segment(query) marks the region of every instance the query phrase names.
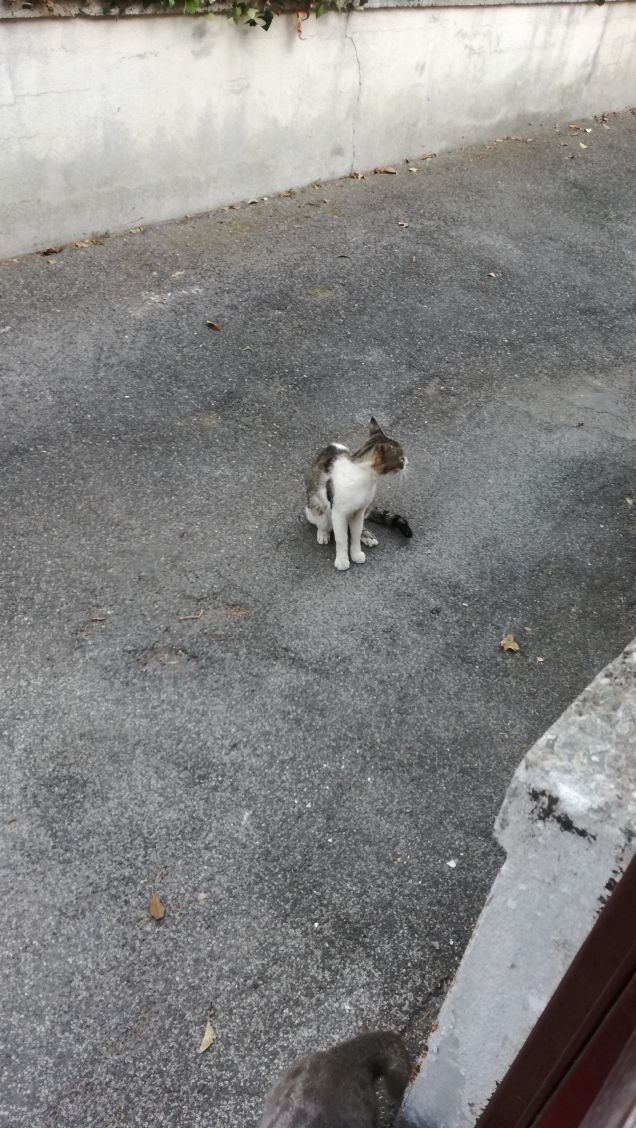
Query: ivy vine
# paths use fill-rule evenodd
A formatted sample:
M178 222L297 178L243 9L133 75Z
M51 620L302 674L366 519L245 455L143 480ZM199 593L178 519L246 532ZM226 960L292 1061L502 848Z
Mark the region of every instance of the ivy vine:
M219 8L214 0L141 0L145 10L160 9L183 13L192 16L212 13L227 16L240 26L260 27L264 31L268 30L275 16L286 12L296 14L299 33L302 20L307 18L313 13L317 19L330 11L341 12L358 9L366 4L368 0L300 0L299 4L291 0L277 2L273 0L236 0ZM114 11L123 16L130 5L130 0L103 0L102 8L106 16Z

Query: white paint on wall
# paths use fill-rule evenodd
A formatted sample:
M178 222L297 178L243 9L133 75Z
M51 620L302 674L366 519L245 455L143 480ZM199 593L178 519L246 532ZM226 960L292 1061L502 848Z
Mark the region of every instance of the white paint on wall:
M521 123L622 109L636 103L636 4L620 1L604 6L571 3L449 8L393 8L307 19L298 38L293 17L278 17L268 33L236 26L221 15L196 19L37 20L0 22L0 255L4 257L97 233L173 218L411 156L497 136Z

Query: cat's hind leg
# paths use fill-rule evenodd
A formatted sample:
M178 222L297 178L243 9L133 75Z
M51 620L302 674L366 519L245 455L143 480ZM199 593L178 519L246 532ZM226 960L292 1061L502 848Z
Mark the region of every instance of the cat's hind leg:
M319 544L328 544L330 540L330 533L332 525L330 512L322 507L316 506L312 507L306 506L305 510L305 514L308 521L317 527L317 540Z
M365 547L373 547L377 546L379 542L377 538L364 524L361 535L361 543L365 545ZM366 518L372 506L368 506L363 516Z

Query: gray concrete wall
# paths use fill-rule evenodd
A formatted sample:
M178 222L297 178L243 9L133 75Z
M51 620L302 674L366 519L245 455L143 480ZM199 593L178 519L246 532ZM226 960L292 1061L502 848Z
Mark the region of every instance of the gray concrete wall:
M400 1128L471 1128L516 1055L593 924L614 883L619 879L635 851L636 821L636 640L617 660L608 666L529 752L514 777L497 820L496 834L508 857L495 882L452 987L443 1006L423 1065L406 1099L399 1122Z
M636 102L636 4L617 2L602 6L568 3L482 7L389 8L306 20L299 39L293 16L277 18L268 33L236 27L222 15L197 19L131 18L120 20L5 20L0 22L0 135L3 153L0 186L0 256L6 257L103 231L123 229L272 193L319 178L333 178L382 163L492 137L545 117L559 119L624 108Z

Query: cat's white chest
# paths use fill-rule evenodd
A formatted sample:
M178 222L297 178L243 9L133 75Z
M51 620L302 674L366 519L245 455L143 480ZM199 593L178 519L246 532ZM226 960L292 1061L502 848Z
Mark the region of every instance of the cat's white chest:
M335 499L334 504L340 510L348 514L352 514L369 505L375 496L376 488L376 476L365 467L343 458L339 460L334 467L333 478Z

